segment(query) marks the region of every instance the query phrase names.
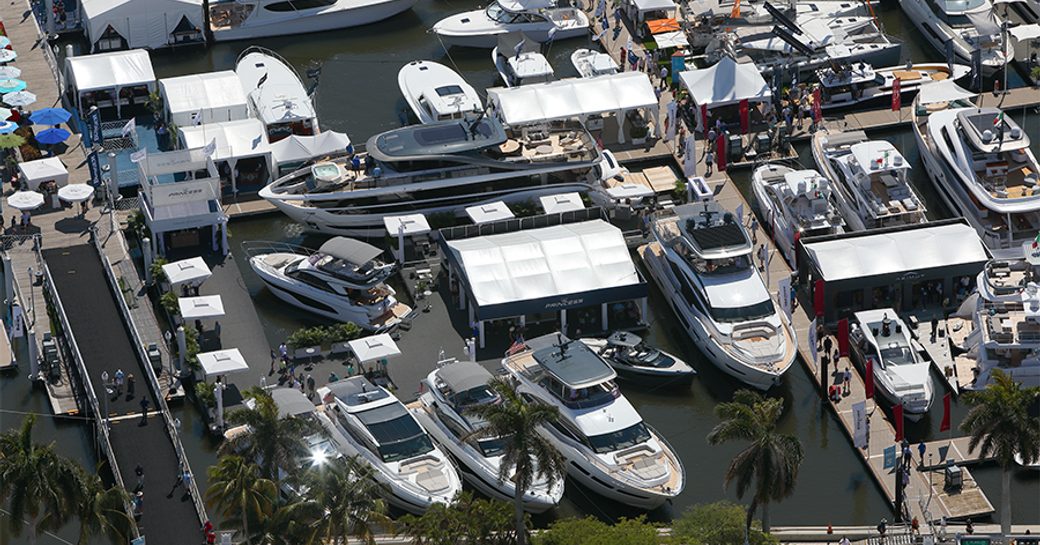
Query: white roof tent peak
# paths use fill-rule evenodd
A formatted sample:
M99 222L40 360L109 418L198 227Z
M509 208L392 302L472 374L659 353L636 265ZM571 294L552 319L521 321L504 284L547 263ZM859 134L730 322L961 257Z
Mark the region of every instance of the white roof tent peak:
M680 78L684 86L689 90L691 97L697 105L720 106L738 103L743 100L763 101L772 96L769 87L754 63L738 63L730 57L722 57L719 62L709 68L680 72Z
M401 351L389 334L380 334L348 341L348 346L361 363L368 363L390 358L400 355Z
M916 100L920 104L928 104L946 102L950 102L958 100L966 100L974 98L975 94L958 86L953 80L947 79L924 84L920 89Z
M59 188L67 184L69 175L67 169L60 159L56 157L49 157L32 161L22 162L18 164L18 169L20 174L31 190L36 190L42 182L50 181L54 181Z
M203 148L215 141L216 147L211 158L215 161L229 161L233 162L239 159L271 155L271 150L268 141L266 128L260 120L253 118L231 121L227 121L196 126L179 127L184 147L190 149Z
M413 215L391 216L386 216L383 218L384 224L388 234L392 236L402 235L408 236L429 234L432 230L426 218L423 214L411 214Z
M566 212L583 209L585 206L579 193L574 192L558 194L538 197L542 206L546 214L552 214Z
M186 320L191 319L195 319L214 318L224 316L225 312L221 296L217 295L210 296L184 297L178 297L178 305L182 318Z
M82 0L81 17L84 29L93 49L110 26L126 41L129 47L155 49L173 45L176 41L174 33L186 18L191 28L198 30L198 37L202 39L203 19L203 0Z
M197 354L197 358L207 378L206 379L229 374L249 371L249 367L244 357L237 348L221 350L201 353Z
M175 286L180 284L197 282L209 278L212 273L209 267L202 257L195 257L162 265L162 269L171 285Z
M333 131L323 131L319 134L305 136L291 135L269 145L276 162L280 164L287 163L308 161L314 158L329 156L344 155L351 143L350 139L346 134Z

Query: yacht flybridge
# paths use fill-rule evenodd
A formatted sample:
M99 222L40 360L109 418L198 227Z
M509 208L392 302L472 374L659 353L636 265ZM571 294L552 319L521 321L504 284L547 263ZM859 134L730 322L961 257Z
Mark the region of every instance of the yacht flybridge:
M930 363L922 358L911 337L908 329L892 308L856 312L853 317L849 337L855 362L866 369L866 361L870 360L875 382L883 396L894 405L903 405L905 418L917 421L928 412L933 401L934 390L930 372Z
M557 7L554 0L494 0L486 8L466 12L444 18L435 24L432 29L444 44L489 49L494 48L500 35L515 32L522 32L532 40L539 43L583 36L588 33L590 25L588 17L582 10L572 7Z
M798 170L779 164L766 164L754 170L752 177L752 187L757 203L777 245L790 265L795 268L795 246L798 239L804 236L823 236L844 232L844 221L837 209L836 197L832 184L816 170L804 169Z
M543 403L559 409L559 418L539 430L560 451L566 463L568 474L583 485L612 500L641 509L654 509L678 495L685 487L685 472L673 449L651 428L646 424L615 384L616 372L581 341L573 341L559 334L550 334L527 341L523 350L504 358L502 365L516 383L518 392L533 403Z
M779 311L752 261L753 246L739 219L712 200L683 205L657 214L652 221L653 242L640 248L645 264L678 318L681 325L709 360L721 370L750 386L765 390L777 385L794 360L797 349L795 331L785 313Z
M241 53L236 63L235 72L248 99L250 112L263 122L267 130L269 142L274 142L291 135L307 136L320 133L316 111L299 75L285 60L272 51L256 46L251 46Z
M525 36L518 34L511 34L500 37L498 45L491 51L491 58L501 78L507 87L511 88L534 83L544 83L554 80L554 69L535 43L528 43Z
M973 50L980 49L983 72L990 76L1008 63L1012 49L1007 43L1002 44L1000 22L997 18L990 0L904 0L900 5L922 34L943 57L954 55L959 62L970 64Z
M415 60L406 65L398 72L398 81L401 92L410 108L421 123L425 124L437 121L463 118L467 115L479 115L483 108L481 100L475 89L470 85L454 70L436 62L424 60Z
M305 34L358 26L376 22L389 18L413 7L418 0L227 0L208 3L210 27L214 41L242 40L285 35Z
M876 68L867 63L848 63L817 70L817 77L821 84L822 110L832 110L890 103L894 89L895 79L900 81L900 95L905 96L915 94L922 85L937 81L962 79L970 73L970 68L965 65L955 65L951 67L945 64L920 64L900 67Z
M586 78L614 74L620 72L619 67L611 55L596 50L583 48L575 50L571 56L571 63L580 76Z

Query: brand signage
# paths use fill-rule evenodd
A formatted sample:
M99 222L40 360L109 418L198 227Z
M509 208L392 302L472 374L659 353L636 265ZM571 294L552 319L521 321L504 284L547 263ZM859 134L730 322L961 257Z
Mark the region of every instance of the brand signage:
M96 108L93 108L88 115L88 130L91 146L100 146L103 142L102 126L100 114L100 110Z
M205 179L185 181L163 184L149 184L148 189L150 201L154 207L213 200L217 198L219 185L219 178L205 178Z
M99 153L95 151L90 153L87 157L87 161L91 179L91 184L96 187L99 187L103 182Z

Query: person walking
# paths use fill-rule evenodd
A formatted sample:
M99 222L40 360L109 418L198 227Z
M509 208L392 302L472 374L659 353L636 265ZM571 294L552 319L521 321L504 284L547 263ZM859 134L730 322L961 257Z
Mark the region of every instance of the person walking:
M752 243L757 245L757 233L759 226L757 218L753 212L749 212L750 220L750 229L752 237Z
M115 372L114 377L116 389L116 396L121 395L124 383L125 377L124 373L120 368Z
M712 176L714 160L714 151L710 148L705 151L704 159L706 166L706 177L710 177Z
M316 384L315 380L311 374L308 374L306 379L307 387L308 391L312 394L314 394L316 389Z
M760 266L759 265L760 270L765 271L768 265L768 250L764 244L759 246L758 252L759 256Z
M822 344L824 352L830 357L832 354L833 341L831 336L823 336ZM837 361L837 358L834 359Z
M662 91L668 89L668 81L669 71L667 66L662 66L660 70L659 74L661 81L661 87Z
M844 388L843 395L846 396L851 395L851 386L852 374L850 368L846 365L844 372Z
M927 449L927 447L924 441L920 441L917 447L919 454L922 468L924 467L925 461L925 456Z
M268 376L274 375L275 370L275 365L278 358L277 353L275 349L271 349L270 354L271 359L269 372Z
M126 378L127 394L127 400L132 399L135 395L135 379L133 374L129 373Z
M146 425L147 421L148 411L150 403L147 396L143 396L140 402L141 412L141 421L140 425Z
M144 470L142 465L138 464L135 469L135 473L137 477L136 485L134 491L137 492L143 490L144 484Z

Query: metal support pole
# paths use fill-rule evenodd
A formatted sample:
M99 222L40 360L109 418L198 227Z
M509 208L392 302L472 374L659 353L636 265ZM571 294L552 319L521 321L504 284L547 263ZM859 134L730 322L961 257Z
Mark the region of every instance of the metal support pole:
M183 326L178 326L176 333L178 350L177 367L178 371L183 375L186 369L185 362L186 344L185 331Z
M152 246L150 238L144 237L141 242L141 245L143 257L145 280L145 284L150 285L152 281L151 266L153 261L152 250Z

